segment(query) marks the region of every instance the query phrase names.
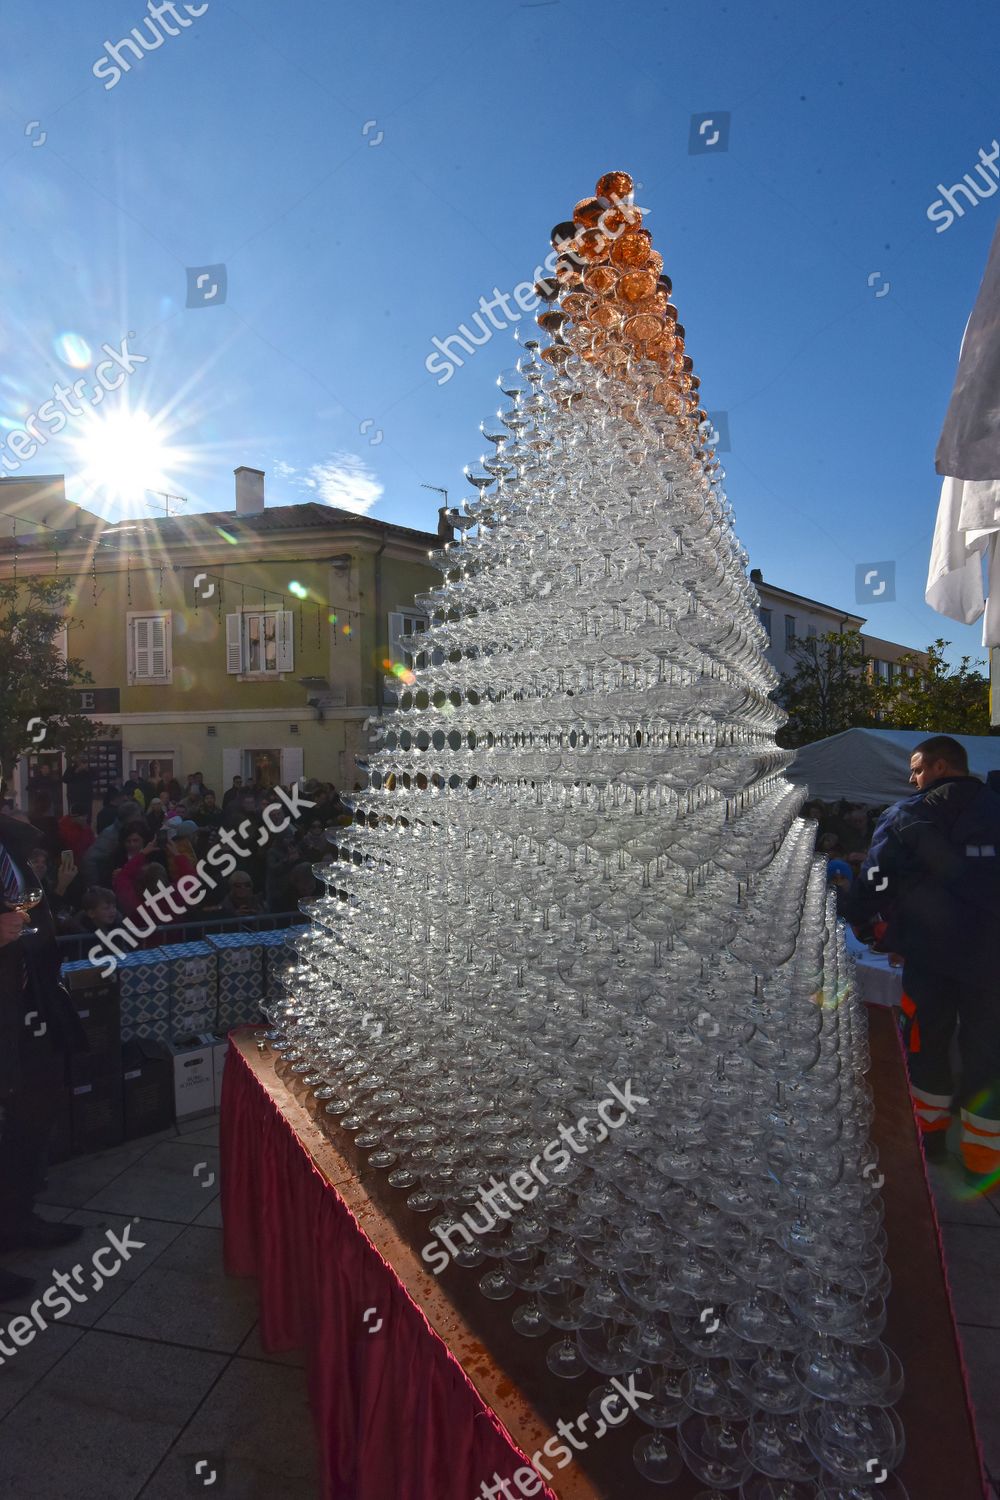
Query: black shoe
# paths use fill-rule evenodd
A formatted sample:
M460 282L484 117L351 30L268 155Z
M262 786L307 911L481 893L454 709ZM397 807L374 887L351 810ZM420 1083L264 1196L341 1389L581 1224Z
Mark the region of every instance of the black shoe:
M947 1147L946 1131L935 1131L922 1135L925 1156L928 1161L935 1163L946 1163L949 1157Z
M26 1297L34 1290L36 1283L34 1279L5 1270L0 1269L0 1304Z
M5 1251L24 1248L37 1249L60 1247L78 1240L84 1234L84 1226L48 1221L32 1214L21 1223L0 1238L0 1249Z

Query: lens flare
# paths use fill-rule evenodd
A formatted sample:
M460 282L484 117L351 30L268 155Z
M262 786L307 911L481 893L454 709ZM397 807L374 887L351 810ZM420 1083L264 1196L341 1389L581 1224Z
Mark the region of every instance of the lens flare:
M79 335L68 331L57 336L54 340L54 347L58 356L65 364L74 369L83 369L88 368L92 361L92 354L89 344Z

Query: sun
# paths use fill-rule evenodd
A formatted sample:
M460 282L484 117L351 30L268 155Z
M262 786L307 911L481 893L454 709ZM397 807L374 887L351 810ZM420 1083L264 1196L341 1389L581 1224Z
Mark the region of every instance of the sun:
M121 409L103 414L92 414L83 432L72 442L80 468L78 478L88 495L126 504L130 508L145 501L147 491L168 490L181 464L181 454L172 447L163 425L144 410Z

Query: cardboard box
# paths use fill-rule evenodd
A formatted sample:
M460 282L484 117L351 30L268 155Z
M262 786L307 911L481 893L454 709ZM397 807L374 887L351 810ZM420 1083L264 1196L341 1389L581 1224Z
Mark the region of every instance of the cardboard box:
M170 972L161 947L133 952L119 962L118 971L121 1007L121 1035L124 1042L140 1036L166 1042L170 1041Z
M70 1054L70 1075L73 1085L119 1075L121 1061L121 1023L119 986L116 976L105 979L97 969L85 962L81 965L65 965L62 978L73 1008L85 1034L88 1048L87 1052Z
M171 1041L193 1034L205 1034L215 1029L218 1004L217 957L215 949L206 940L165 946L159 950L168 966L170 989Z
M264 999L264 946L261 933L226 933L210 935L206 940L216 952L218 981L218 1008L213 1030L224 1035L235 1026L258 1019Z
M71 1085L72 1147L74 1153L84 1153L105 1149L121 1144L124 1138L124 1126L122 1106L122 1080L120 1076L97 1078L93 1080Z
M170 1044L173 1066L174 1107L177 1120L215 1111L213 1052L216 1038L206 1035L193 1035Z
M297 924L288 928L272 930L259 935L264 947L265 971L265 1003L271 1000L284 998L284 992L276 976L289 962L294 956L295 950L289 946L292 940L305 932L310 924Z
M174 1059L167 1044L150 1039L137 1038L125 1044L122 1050L123 1078L123 1111L125 1140L129 1140L168 1128L174 1121Z

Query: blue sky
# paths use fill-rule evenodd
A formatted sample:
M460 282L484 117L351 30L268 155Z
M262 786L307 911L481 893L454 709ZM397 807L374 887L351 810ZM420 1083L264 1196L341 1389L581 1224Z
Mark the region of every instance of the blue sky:
M870 632L919 646L940 634L978 656L980 629L945 622L922 602L939 483L932 462L964 327L985 263L1000 196L986 198L941 232L926 210L1000 135L994 72L995 9L984 0L904 0L821 9L790 0L745 4L607 6L587 0L345 8L320 0L214 0L165 12L165 39L117 77L104 49L136 28L155 39L145 0L92 0L85 6L6 0L0 146L6 209L0 241L0 420L9 435L62 384L91 375L103 345L127 345L145 359L91 418L127 407L156 418L169 450L119 501L89 493L74 440L90 429L71 422L21 472L66 472L69 496L115 515L152 513L144 486L188 496L188 511L231 507L234 466L265 468L270 503L343 498L385 520L433 528L438 498L420 484L467 489L461 470L481 452L478 422L497 405L496 374L516 357L512 332L499 332L442 385L424 362L497 289L510 292L545 258L549 231L609 168L630 170L669 275L709 411L728 413L731 450L724 458L741 538L768 581L869 615ZM897 601L855 606L855 566L894 561ZM188 269L225 265L226 285L209 304L188 308ZM727 149L689 152L692 118L730 116Z

